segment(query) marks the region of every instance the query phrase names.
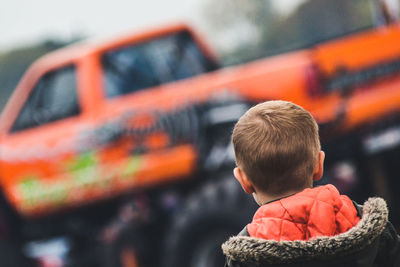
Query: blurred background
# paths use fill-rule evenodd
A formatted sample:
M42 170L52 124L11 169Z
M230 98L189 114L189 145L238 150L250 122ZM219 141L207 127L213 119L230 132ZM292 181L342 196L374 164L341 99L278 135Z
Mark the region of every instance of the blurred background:
M392 223L400 230L400 198L397 192L400 136L399 116L400 28L397 19L400 14L400 0L199 0L97 1L3 0L0 15L0 111L10 102L0 122L0 177L2 188L0 211L0 266L149 266L204 267L224 265L219 246L228 236L238 232L250 219L256 207L252 200L243 194L231 175L234 164L230 136L233 124L247 108L258 102L270 99L287 99L304 106L312 112L320 124L322 145L327 154L325 175L320 184L333 183L344 193L361 203L371 196L382 196L388 201ZM30 65L38 58L70 45L76 48L49 57L26 74L14 97L10 97ZM69 111L64 103L75 100L76 109ZM94 94L99 83L106 94ZM68 93L70 88L78 90L78 96ZM54 107L40 101L58 102ZM98 99L100 95L107 99L107 105ZM127 79L129 75L139 75L136 79ZM95 70L87 72L89 64Z
M37 58L52 50L86 39L99 39L146 28L169 22L182 21L190 24L202 32L217 51L224 65L234 64L292 49L303 47L324 39L349 31L370 27L376 22L372 1L343 1L333 4L316 1L287 0L277 1L218 1L196 0L163 2L154 0L141 3L124 1L117 2L75 1L62 2L46 1L12 1L4 0L0 15L0 32L2 37L0 41L0 78L1 88L0 107L4 106L9 96L27 67ZM398 16L400 1L390 0L388 2L393 13ZM285 36L278 41L273 38L278 32ZM341 10L326 16L325 12L332 9ZM318 32L315 32L315 21L319 22Z

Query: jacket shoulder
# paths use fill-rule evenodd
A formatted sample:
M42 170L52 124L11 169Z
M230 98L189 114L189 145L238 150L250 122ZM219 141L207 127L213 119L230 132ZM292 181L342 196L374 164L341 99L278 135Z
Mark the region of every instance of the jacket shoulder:
M246 236L238 236L232 237L222 245L223 252L233 264L228 266L273 266L277 264L281 266L286 264L292 266L296 265L295 263L305 262L310 263L323 263L327 266L338 266L336 265L328 265L338 260L349 263L357 261L360 255L367 251L376 253L367 253L369 259L369 263L376 262L377 249L383 255L382 260L387 255L388 249L394 246L393 255L400 254L396 248L398 248L398 236L392 231L390 231L390 224L388 224L388 212L386 203L383 199L377 198L372 198L365 202L363 207L358 207L362 214L360 222L348 231L334 236L321 236L314 239L303 241L299 240L289 241L279 241L262 239ZM247 233L242 230L242 234Z
M391 222L388 222L384 230L380 236L380 243L377 254L376 263L380 266L400 266L400 238Z

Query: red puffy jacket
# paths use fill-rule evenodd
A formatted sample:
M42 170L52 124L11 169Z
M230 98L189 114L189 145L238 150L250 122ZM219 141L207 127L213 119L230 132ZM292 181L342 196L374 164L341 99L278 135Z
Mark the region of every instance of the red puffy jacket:
M329 267L345 266L360 267L383 266L400 267L400 239L393 226L388 220L388 209L385 201L380 198L370 198L362 205L353 205L352 201L346 196L341 196L335 187L331 185L307 189L294 195L279 199L264 205L257 211L252 222L245 227L238 235L232 237L221 246L226 258L226 267L265 267L269 266L290 267L301 266L318 267L322 266Z
M357 224L360 219L357 215L357 211L351 200L346 195L341 195L333 185L327 185L318 187L306 189L294 195L271 202L260 207L255 214L252 222L247 227L248 232L251 237L276 240L276 241L289 240L308 240L315 237L322 236L333 236L345 232Z

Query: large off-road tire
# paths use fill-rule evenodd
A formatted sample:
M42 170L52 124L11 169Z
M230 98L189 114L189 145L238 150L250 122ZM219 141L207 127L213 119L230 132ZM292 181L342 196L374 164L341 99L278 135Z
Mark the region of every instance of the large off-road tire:
M191 196L188 200L184 207L174 218L170 229L166 236L165 249L162 266L169 267L219 267L224 265L224 257L221 250L221 244L231 236L237 234L250 220L257 207L252 197L244 193L237 182L231 176L208 184L201 189L198 193Z
M23 247L23 243L22 239L20 235L20 223L19 219L16 214L8 204L4 197L0 191L0 267L30 267L35 266L35 263L24 254Z
M5 240L0 238L0 266L3 267L31 267L35 266L34 262L30 260L23 255L21 246L12 240Z

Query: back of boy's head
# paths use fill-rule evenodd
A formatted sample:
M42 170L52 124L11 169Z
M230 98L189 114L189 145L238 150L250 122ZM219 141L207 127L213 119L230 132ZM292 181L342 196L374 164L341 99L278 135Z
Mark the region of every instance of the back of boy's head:
M301 190L309 186L312 176L314 168L317 162L320 149L320 144L318 132L318 125L310 113L299 106L290 102L282 101L269 101L259 104L251 108L241 117L233 129L232 140L234 147L237 165L244 171L248 178L257 189L265 193L280 194L294 190Z

